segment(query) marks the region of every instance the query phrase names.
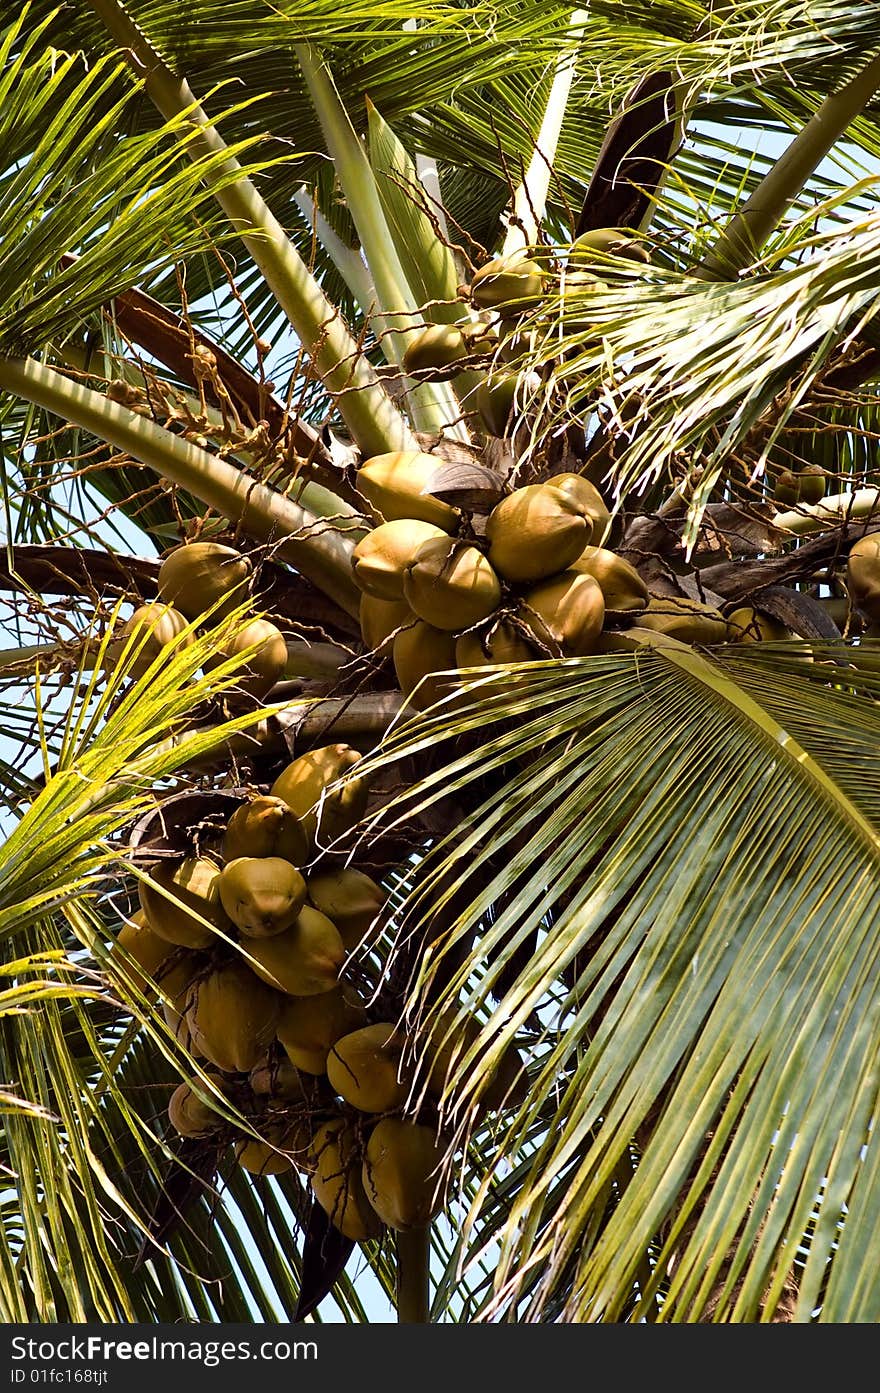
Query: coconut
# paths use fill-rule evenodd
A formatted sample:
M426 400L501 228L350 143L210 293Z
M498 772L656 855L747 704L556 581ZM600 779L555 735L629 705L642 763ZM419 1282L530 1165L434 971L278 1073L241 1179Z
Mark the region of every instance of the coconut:
M786 469L779 472L773 484L773 498L776 503L785 506L794 506L801 500L801 481L798 475L790 470Z
M225 1120L211 1103L198 1095L190 1084L184 1082L178 1085L172 1094L168 1104L168 1119L177 1132L184 1137L195 1138L207 1136L221 1129L225 1125ZM205 1099L209 1096L205 1088Z
M404 1104L411 1082L400 1066L405 1040L391 1023L377 1023L360 1028L338 1039L329 1050L326 1067L327 1076L334 1090L347 1102L365 1113L380 1113L395 1109Z
M307 896L310 903L334 923L348 952L363 944L371 930L378 932L381 928L380 913L386 904L387 894L368 874L354 867L346 867L312 875L307 878Z
M299 1070L287 1055L282 1055L270 1061L268 1057L259 1063L250 1071L248 1080L251 1090L256 1096L265 1098L270 1102L308 1102L310 1097ZM283 1005L279 1019L279 1026L285 1012Z
M743 606L737 608L726 616L729 641L738 642L776 641L790 639L796 636L786 626L752 606Z
M811 464L796 472L799 488L799 501L806 504L810 505L819 503L825 495L827 475L821 465Z
M250 937L270 937L290 928L297 918L306 898L305 880L297 868L283 858L271 857L239 857L226 864L220 877L220 897L226 912L242 933Z
M489 541L489 560L497 572L510 582L525 582L543 579L562 571L583 552L592 535L592 519L573 494L548 484L535 484L517 488L493 508L486 521L486 536Z
M242 654L254 645L259 645L236 678L236 687L258 698L263 698L284 675L288 658L287 643L281 630L272 622L262 618L256 618L248 623L229 640L218 647L215 654L205 665L208 669L216 667L221 662Z
M227 825L221 846L221 853L226 863L242 857L280 857L296 866L303 864L308 860L310 853L309 836L285 801L277 796L260 795L252 798L233 813Z
M194 949L206 948L214 943L216 929L228 934L231 924L221 902L219 892L220 868L210 859L203 857L190 857L178 862L162 862L151 872L155 885L142 881L138 882L139 901L153 933L171 943Z
M319 831L324 843L334 840L355 825L365 812L369 789L366 779L351 777L329 792L328 787L350 771L361 759L360 753L347 743L342 742L315 749L295 758L276 778L270 789L270 796L282 799L301 822L312 846Z
M154 979L157 972L175 951L171 944L151 930L143 909L138 909L123 923L110 948L110 957L134 986L146 997L154 998L158 992ZM125 955L134 959L141 971L128 961Z
M880 622L880 532L865 535L853 544L849 550L846 569L846 585L852 603L872 620Z
M457 639L455 651L457 666L462 669L536 661L538 655L515 628L504 620L492 624L482 631L463 634ZM478 692L479 697L510 692L510 678L500 677L496 680L481 682Z
M602 589L606 611L627 612L644 609L648 602L647 585L634 567L614 552L601 547L590 546L567 568L578 573L592 575Z
M262 1128L263 1140L246 1137L237 1143L235 1153L237 1163L250 1173L258 1176L263 1175L283 1174L293 1168L309 1174L315 1167L311 1152L312 1137L309 1125L305 1117L272 1121Z
M171 959L158 970L157 978L162 1000L162 1017L180 1044L194 1053L199 1053L193 1047L186 1021L186 1012L190 1003L195 980L202 970L205 960L203 954L189 953L178 948Z
M592 521L592 534L589 545L598 546L608 538L612 528L611 515L599 491L591 481L579 475L567 471L550 477L546 482L553 487L561 490L575 500L581 510Z
M372 650L380 649L395 631L407 624L412 622L415 617L405 600L395 601L385 601L364 593L360 596L359 617L362 636L367 647Z
M494 324L484 319L478 319L462 321L457 326L464 342L468 358L477 357L481 358L492 355L497 347L499 342L498 330Z
M569 254L569 262L574 264L602 266L607 273L608 267L603 258L607 256L617 257L634 262L645 264L650 262L650 254L626 229L612 228L601 228L587 231L575 239ZM595 256L596 251L603 255Z
M472 405L484 429L490 434L500 437L504 435L513 409L521 409L526 401L540 386L540 378L534 371L521 375L517 373L497 371L487 374L473 393Z
M426 1227L444 1206L444 1164L445 1150L433 1128L398 1118L383 1118L373 1128L368 1139L362 1167L363 1186L371 1206L388 1227L399 1231Z
M332 921L309 905L303 905L294 923L283 931L266 938L249 939L245 948L253 961L251 965L254 973L265 983L290 996L309 996L329 991L336 986L340 968L346 957L346 948Z
M369 1202L363 1184L361 1159L355 1130L343 1120L335 1119L322 1125L316 1130L312 1145L315 1169L310 1182L315 1199L326 1212L334 1225L344 1236L359 1242L379 1237L384 1226Z
M568 570L528 591L519 610L519 617L533 633L541 651L552 656L583 656L594 652L604 623L605 605L602 588L593 576Z
M535 304L541 296L544 278L541 265L520 251L511 255L494 258L482 266L475 274L470 284L470 295L473 302L478 308L499 310L502 314L516 314Z
M351 986L345 985L320 994L289 999L282 1008L277 1027L277 1037L293 1064L307 1074L316 1075L325 1073L329 1051L340 1038L366 1025L366 1010Z
M438 324L427 326L416 333L407 345L402 361L403 370L408 374L430 373L432 379L441 380L453 377L460 368L462 359L466 356L468 349L460 328L452 324Z
M108 645L104 660L104 668L110 671L120 659L129 639L134 639L134 653L129 665L127 675L132 678L141 677L153 663L187 628L188 620L178 609L164 603L151 603L137 607L123 626L120 637L112 639ZM195 635L191 633L176 647L190 647L195 641Z
M241 959L215 970L195 985L186 1015L187 1025L196 1048L212 1063L226 1072L249 1072L262 1058L275 1035L282 999L280 994L261 981Z
M201 618L216 602L219 606L207 618L213 624L246 600L246 586L251 573L251 563L235 548L212 542L191 542L178 547L163 560L158 573L158 587L161 598L174 605L190 619Z
M486 557L474 546L446 537L428 540L420 546L407 566L404 575L404 593L407 603L421 620L443 630L459 630L467 628L488 617L501 601L501 587L498 577Z
M715 607L685 597L665 595L651 595L648 607L636 616L635 622L638 627L667 634L685 643L709 645L727 642L730 637L726 619Z
M456 1019L456 1012L451 1008L445 1010L431 1022L430 1028L421 1032L424 1051L429 1070L425 1085L428 1093L439 1101L444 1099L450 1081L460 1062L479 1037L480 1025L470 1018ZM527 1087L527 1076L518 1050L512 1045L504 1050L491 1075L484 1083L479 1097L480 1111L498 1110L524 1100ZM481 1076L485 1078L485 1065L481 1062Z
M353 568L356 581L362 590L380 599L399 601L404 598L403 580L406 567L422 543L432 538L448 536L441 527L419 518L405 517L384 522L369 532L357 543L353 553Z
M454 633L436 628L422 621L418 621L402 631L394 639L392 654L397 680L402 693L414 709L423 710L456 689L455 677L438 677L433 674L449 672L456 668L456 639Z
M357 488L369 504L378 523L391 520L420 519L446 531L454 530L460 519L459 513L453 508L430 495L430 490L443 461L437 457L414 451L388 453L368 458L357 472Z

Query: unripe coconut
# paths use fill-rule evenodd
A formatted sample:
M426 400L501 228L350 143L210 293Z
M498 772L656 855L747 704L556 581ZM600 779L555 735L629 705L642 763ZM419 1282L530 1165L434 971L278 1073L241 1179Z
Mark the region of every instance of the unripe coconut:
M482 266L475 274L470 284L470 296L477 308L498 310L503 314L513 314L523 311L536 303L541 296L544 279L542 269L538 263L530 258L521 250L511 255L494 258Z
M465 346L467 355L470 359L475 356L481 358L492 355L498 346L499 340L498 330L494 324L483 319L461 321L457 326L462 336Z
M187 1024L195 1047L212 1063L225 1072L248 1072L262 1059L275 1036L282 998L251 971L244 961L234 961L205 976L193 989L193 1000L186 1013Z
M583 656L594 652L604 623L605 603L601 587L594 577L568 570L527 592L518 615L532 632L543 652L555 656Z
M582 511L592 521L592 534L589 545L597 546L602 544L609 536L612 526L611 515L600 492L591 481L579 475L567 471L550 477L546 482L551 486L559 489L574 499Z
M291 998L283 1005L277 1027L277 1037L294 1065L309 1075L325 1074L329 1051L339 1039L366 1025L366 1012L351 986L345 985L317 995Z
M135 678L142 676L152 664L187 628L188 620L178 609L164 603L151 603L137 607L123 626L120 637L112 639L107 648L104 663L105 668L110 669L118 662L129 638L134 637L136 653L132 658L128 670L128 676ZM174 649L191 646L195 641L195 635L191 633Z
M490 372L480 383L473 395L473 408L476 412L484 429L490 434L500 437L504 435L514 406L520 411L526 401L540 385L540 379L536 373L521 374L510 372Z
M649 601L647 585L633 566L614 552L601 547L590 546L586 548L576 560L567 568L580 574L592 575L602 589L606 611L627 612L644 609Z
M379 1023L366 1026L342 1037L335 1042L328 1055L326 1069L328 1079L335 1091L347 1102L364 1112L379 1113L393 1110L403 1105L409 1091L410 1079L400 1065L405 1040L391 1023Z
M205 1101L195 1092L190 1084L180 1083L172 1094L168 1104L168 1118L175 1130L182 1136L192 1138L203 1137L217 1131L226 1125L225 1120L209 1102Z
M590 230L576 238L569 254L569 262L580 265L604 265L607 272L607 264L592 253L597 252L631 261L645 264L651 262L650 253L625 229L611 228Z
M282 1174L294 1167L305 1173L310 1173L314 1167L311 1151L311 1131L305 1118L294 1118L271 1122L262 1128L263 1140L245 1137L236 1144L235 1153L237 1163L250 1173L256 1175Z
M457 684L454 677L435 677L434 674L454 671L456 667L456 637L451 631L438 629L422 621L418 621L412 626L402 630L394 640L392 653L396 677L402 693L414 709L422 711L456 689Z
M359 618L362 636L367 648L374 650L380 649L385 642L396 630L413 621L415 617L405 600L393 601L382 600L362 592L359 607Z
M795 636L792 631L775 619L752 606L742 606L727 615L728 640L734 642L776 641L790 639Z
M249 622L228 641L218 646L215 656L206 662L206 668L216 667L219 663L241 654L256 644L257 648L236 677L236 687L258 698L263 698L284 675L288 659L287 643L281 630L269 620L258 618Z
M848 553L846 572L846 585L852 603L872 620L880 622L880 532L865 535L853 544Z
M175 951L169 942L152 932L143 909L138 909L122 925L110 949L110 957L136 988L146 997L153 998L158 994L154 978L157 972ZM138 971L132 963L126 960L124 953L134 959L142 971Z
M205 960L203 955L176 949L174 962L164 964L156 976L162 998L162 1014L166 1024L181 1044L188 1048L192 1045L186 1020L186 1012L189 1006L195 980L201 971Z
M256 1096L265 1098L270 1102L309 1102L309 1094L306 1090L299 1069L286 1054L270 1061L266 1059L255 1066L249 1073L249 1084L252 1091ZM286 1007L282 1006L279 1018L279 1027Z
M362 1164L355 1131L343 1120L335 1119L322 1125L316 1130L312 1145L315 1169L310 1182L314 1197L327 1214L333 1224L344 1236L359 1242L379 1237L383 1230L383 1224L369 1202L363 1185Z
M368 458L357 472L357 488L367 501L378 523L392 520L419 519L447 531L454 530L460 519L459 513L453 508L430 495L431 486L443 461L434 456L414 451L388 453Z
M429 373L433 379L444 380L454 376L467 352L465 341L459 327L452 324L437 324L428 326L418 331L407 345L402 361L403 370L409 374Z
M723 615L714 607L685 597L665 595L651 595L648 607L636 616L635 624L639 627L667 634L685 643L710 645L729 641L728 624Z
M445 1199L444 1149L433 1128L398 1118L384 1118L377 1123L370 1133L362 1166L362 1176L365 1192L372 1207L387 1226L398 1231L423 1228L443 1209Z
M558 573L582 553L592 534L592 519L571 493L547 484L518 487L494 507L487 518L485 535L489 541L489 560L497 572L509 581L520 582L539 580Z
M421 620L443 630L459 630L468 628L491 614L501 601L501 584L488 559L474 546L446 537L431 539L421 545L406 568L404 575L404 593L407 603Z
M264 982L281 992L294 996L309 996L330 991L337 983L340 968L346 957L345 945L331 920L309 905L303 905L294 923L283 931L266 938L249 939L245 949L253 960L252 970Z
M224 601L208 616L208 622L215 623L245 601L247 581L251 573L251 563L234 548L213 542L191 542L178 547L163 560L158 573L158 587L161 598L174 605L190 619L200 618L215 602Z
M212 860L202 857L189 857L180 862L162 863L151 872L155 886L142 881L138 882L139 901L152 931L169 942L193 949L206 948L215 942L215 929L228 934L231 924L220 899L219 885L220 869Z
M403 584L406 567L422 543L431 538L446 537L444 530L432 523L416 518L399 518L380 524L359 541L354 549L352 562L355 578L361 589L379 599L400 600L404 598Z
M482 633L478 631L461 635L456 642L456 665L462 669L477 668L499 664L512 664L535 661L538 655L515 628L504 620L493 624ZM500 677L496 680L482 682L479 688L479 696L510 692L511 683L509 678Z
M271 786L270 795L282 799L302 823L312 846L319 831L322 842L329 843L353 827L364 814L370 789L365 778L350 777L328 792L328 787L354 768L363 756L348 743L340 742L310 751L294 759L279 775Z
M348 952L363 943L370 930L381 928L381 922L378 918L387 901L386 892L366 873L354 867L346 867L311 875L307 879L307 896L310 903L334 923Z
M426 1091L438 1101L443 1099L449 1083L459 1064L480 1035L480 1025L473 1019L457 1020L453 1009L447 1009L442 1012L422 1034L424 1042L423 1046L429 1069L426 1085ZM491 1077L485 1082L479 1097L480 1109L490 1111L512 1106L525 1099L527 1087L527 1076L518 1050L512 1045L505 1049L493 1069ZM481 1062L481 1077L485 1078L485 1063Z
M303 864L309 859L310 851L309 837L290 807L278 796L261 795L253 798L236 809L228 822L221 846L221 854L227 863L242 857L280 857L296 866Z
M305 902L306 894L305 880L299 870L281 857L237 857L225 866L220 876L220 897L226 912L242 933L249 937L260 938L274 936L290 928L295 922Z
M812 464L806 466L796 474L799 485L799 501L808 505L819 503L825 495L827 474L820 465Z
M773 486L773 497L775 502L784 506L795 506L801 499L801 481L799 476L790 470L785 469L779 472Z

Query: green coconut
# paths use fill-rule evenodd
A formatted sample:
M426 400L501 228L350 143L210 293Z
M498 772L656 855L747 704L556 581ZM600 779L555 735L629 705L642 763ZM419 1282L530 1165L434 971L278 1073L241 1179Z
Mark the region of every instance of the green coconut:
M580 574L592 575L602 589L606 611L627 612L644 609L648 602L648 591L646 583L632 565L614 552L601 547L590 546L586 548L576 560L567 568Z
M344 1101L361 1111L369 1113L383 1113L401 1107L406 1100L411 1081L401 1062L405 1041L393 1024L377 1023L363 1027L341 1037L332 1046L327 1056L326 1073L331 1085Z
M458 524L461 516L455 509L431 496L430 489L443 462L440 458L415 451L393 452L371 457L365 461L357 472L357 488L367 501L374 516L379 523L394 520L415 519L424 521L446 531L452 531Z
M453 377L460 368L462 361L467 356L468 348L460 328L453 324L437 324L428 326L418 331L409 342L403 355L402 366L407 374L429 374L431 378L441 380Z
M265 1055L269 1045L275 1037L283 997L258 978L243 960L236 960L216 969L198 982L192 990L192 999L186 1013L186 1021L194 1045L209 1061L225 1072L249 1072ZM259 940L268 943L275 940Z
M814 505L820 502L825 495L826 490L827 472L819 465L811 464L796 472L799 485L799 501L809 505Z
M292 927L305 903L306 891L305 879L297 868L285 859L276 856L258 857L243 856L228 862L221 873L219 889L222 904L230 918L245 936L259 938L274 936Z
M535 305L542 295L544 276L541 266L521 250L511 255L493 258L477 270L470 284L470 295L474 305L481 309L490 309L498 311L505 315L521 312Z
M354 1241L361 1242L381 1236L384 1226L367 1198L362 1179L362 1161L356 1130L343 1120L335 1119L316 1128L311 1148L315 1166L310 1182L314 1197L327 1214L337 1230Z
M540 650L544 655L569 657L584 656L595 651L604 621L605 605L602 589L593 576L571 571L565 571L526 592L518 616L534 635Z
M445 1196L445 1149L433 1127L398 1118L383 1118L373 1128L368 1139L362 1167L363 1186L371 1206L387 1226L398 1231L423 1228L443 1209Z
M168 1104L168 1117L171 1124L180 1135L189 1138L198 1138L208 1136L222 1129L227 1123L212 1103L206 1100L209 1096L207 1088L200 1080L199 1085L204 1091L204 1097L199 1096L191 1084L183 1082L174 1089Z
M238 1164L251 1174L259 1176L282 1174L294 1168L305 1174L310 1174L314 1167L312 1152L312 1132L307 1120L303 1118L276 1119L262 1126L262 1140L244 1136L235 1146L235 1156Z
M251 959L253 972L266 984L288 995L305 997L330 991L337 985L340 969L347 955L341 936L330 918L305 903L291 926L269 937L249 939L245 947Z
M221 845L221 853L226 863L241 857L281 857L296 866L304 864L310 857L310 843L308 834L288 805L278 796L260 795L251 798L240 806L230 817Z
M439 677L434 674L453 672L456 667L456 638L453 632L436 628L422 621L402 630L394 639L392 652L396 677L402 694L415 710L424 710L457 688L454 676Z
M404 600L404 576L407 566L422 543L432 538L448 536L445 531L434 524L418 518L405 517L384 522L367 533L354 548L352 564L356 581L363 591L380 599Z
M404 575L404 596L411 609L423 621L441 630L463 630L488 617L501 601L501 588L499 579L489 560L475 546L445 537L430 539L420 546L407 566Z
M330 787L353 769L362 758L359 752L344 741L309 751L290 762L274 781L270 789L270 796L282 799L301 822L312 846L319 832L322 843L329 843L342 835L359 821L365 810L369 793L367 780L356 777L348 777L336 787Z
M460 635L456 641L456 664L461 669L468 669L536 661L539 655L512 625L503 620L487 625L484 629ZM496 679L481 682L479 692L480 697L510 692L511 682L508 677L500 676Z
M231 923L220 898L220 867L207 857L190 857L177 862L162 862L150 873L155 884L138 881L139 900L152 932L170 943L193 949L205 948L215 943L216 930L229 934Z
M256 618L248 623L230 639L218 646L213 657L206 664L206 668L214 668L221 662L240 655L256 644L256 649L235 679L237 688L259 698L265 697L272 687L284 677L288 659L287 642L281 630L271 621L261 618Z
M522 374L512 372L494 371L487 374L466 404L473 407L483 428L490 434L499 437L504 437L514 406L520 411L526 402L540 386L540 377L534 372Z
M104 660L104 669L111 670L119 660L129 640L133 638L136 648L128 667L128 677L140 678L161 654L170 652L169 645L175 644L188 626L188 620L181 611L165 603L151 603L137 607L122 628L120 636L112 639L108 645ZM190 633L174 648L190 647L195 641L195 635Z
M277 1027L277 1037L292 1063L306 1074L316 1075L325 1074L329 1052L339 1039L365 1025L367 1021L365 1008L350 985L346 984L320 994L290 998L282 1007Z
M583 265L592 265L609 270L603 258L609 256L643 264L650 263L650 255L646 248L632 236L628 229L612 228L601 228L587 231L575 239L568 257L570 264Z
M773 484L773 498L776 503L786 507L793 506L801 501L801 478L791 470L785 469L778 473Z
M144 909L137 909L121 926L110 948L110 958L141 993L148 998L153 998L158 994L155 979L157 972L175 951L174 946L151 930ZM128 958L135 959L133 964Z
M355 867L344 867L307 876L307 896L310 903L334 923L346 948L350 952L374 936L381 928L380 915L386 904L387 898L385 891L369 875Z
M163 560L158 573L158 587L161 598L176 607L190 619L201 618L216 602L219 607L208 616L208 622L216 623L247 598L247 586L252 570L250 562L235 548L213 542L190 542L178 547Z
M525 582L543 579L562 571L581 554L592 536L592 519L572 494L547 483L519 487L493 507L488 517L485 534L489 542L488 559L499 575L512 582Z

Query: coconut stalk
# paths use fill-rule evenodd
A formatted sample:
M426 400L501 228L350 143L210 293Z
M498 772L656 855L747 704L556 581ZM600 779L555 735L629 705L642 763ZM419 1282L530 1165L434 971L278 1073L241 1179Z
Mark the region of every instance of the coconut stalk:
M316 372L330 394L359 447L366 455L419 448L407 421L388 396L376 373L347 329L337 308L328 300L279 223L233 156L229 154L221 172L225 175L241 173L223 188L215 191L215 197L235 227L297 335ZM132 66L158 110L168 120L185 115L188 123L181 128L189 156L223 153L228 149L184 79L178 77L162 60L143 33L116 0L88 0Z
M395 241L385 216L375 178L362 143L352 125L325 64L310 45L296 45L296 53L343 192L373 278L383 330L379 340L389 362L401 368L404 351L425 322L396 249ZM444 432L466 439L461 423L455 425L462 412L449 384L426 382L411 387L406 397L414 426L423 433Z
M397 1267L396 1299L398 1323L411 1323L426 1324L430 1322L430 1226L395 1232Z
M880 54L868 61L859 73L840 89L828 96L780 157L718 239L710 253L692 273L700 278L710 280L733 279L757 258L764 244L810 176L880 87Z
M795 509L775 514L772 520L773 527L797 536L826 531L829 526L838 526L853 520L875 516L880 512L880 489L868 488L831 495L812 505L800 505Z
M334 529L320 525L315 516L281 493L264 485L238 467L175 435L153 422L31 358L0 358L0 387L87 431L153 469L241 527L254 540L277 542L277 553L317 585L349 614L358 615L360 594L351 570L352 543Z

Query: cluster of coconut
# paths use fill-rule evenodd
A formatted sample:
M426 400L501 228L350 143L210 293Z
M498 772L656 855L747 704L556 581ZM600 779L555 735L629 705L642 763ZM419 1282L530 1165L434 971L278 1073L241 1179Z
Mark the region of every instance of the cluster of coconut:
M214 626L247 599L252 572L251 562L235 548L211 541L183 543L163 559L158 574L158 599L137 607L108 647L108 662L115 662L127 642L133 639L139 646L129 671L132 678L143 675L169 642L176 640L186 645L195 641L194 625L205 628ZM287 643L279 627L266 618L256 616L242 626L232 638L219 643L209 662L212 667L253 647L254 651L237 680L238 689L260 700L285 674L288 656Z

